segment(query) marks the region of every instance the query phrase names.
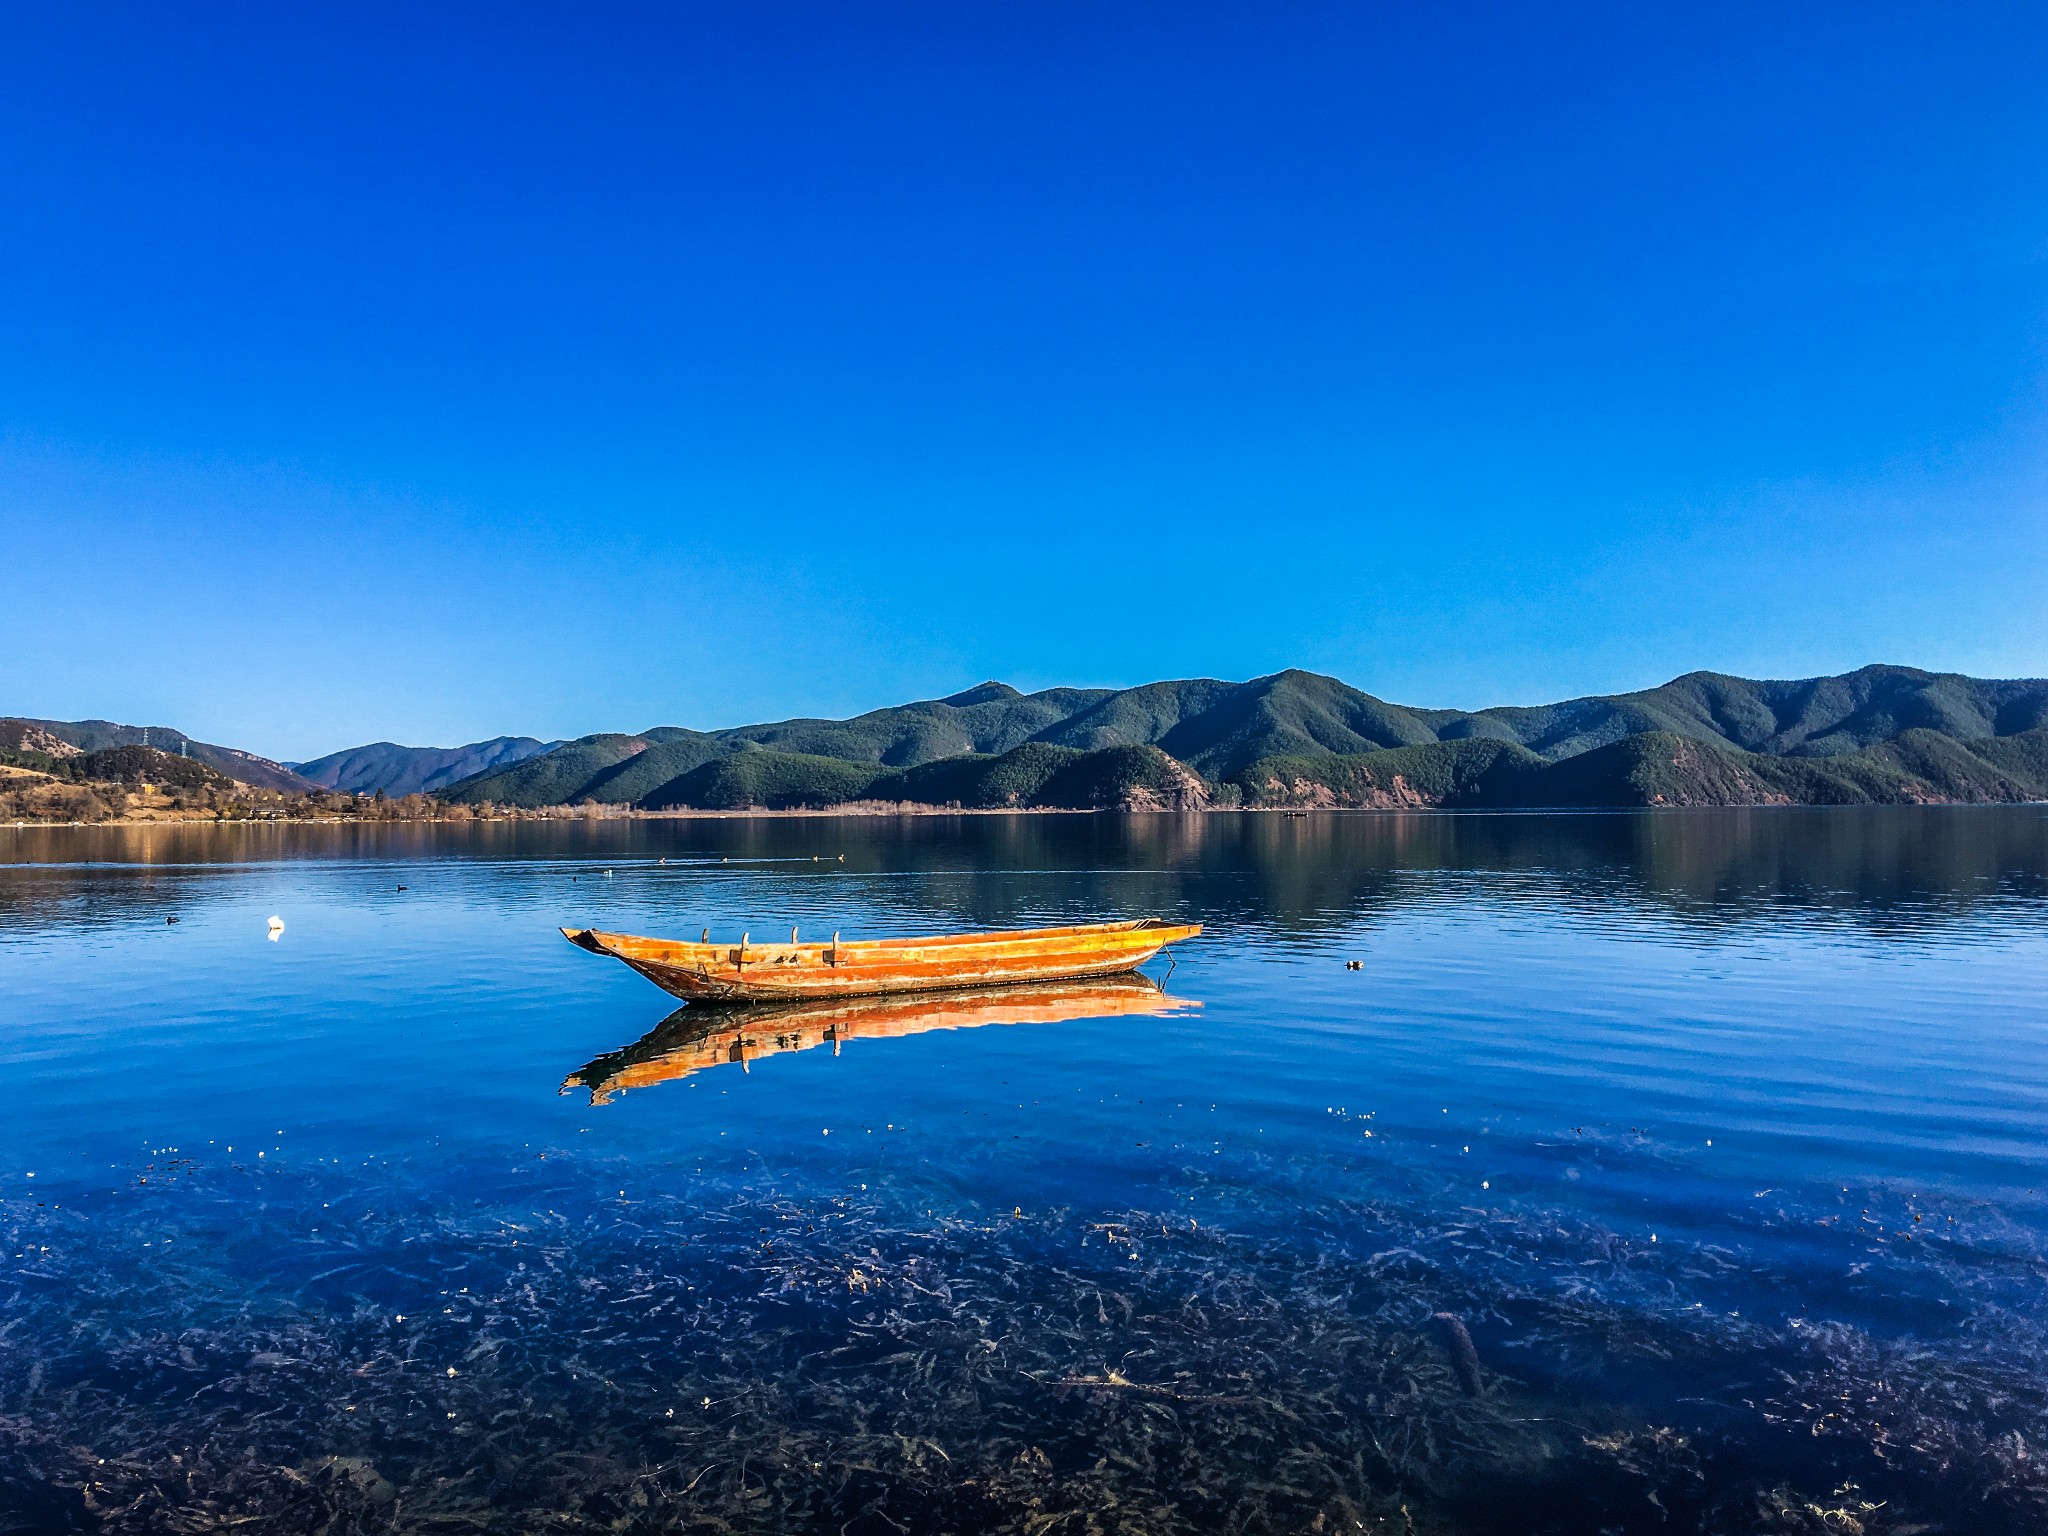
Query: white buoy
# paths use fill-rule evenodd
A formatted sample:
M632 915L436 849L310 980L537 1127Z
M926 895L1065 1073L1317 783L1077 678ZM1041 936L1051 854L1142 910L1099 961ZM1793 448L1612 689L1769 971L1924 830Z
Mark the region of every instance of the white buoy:
M281 917L274 915L268 919L268 938L273 942L277 941L284 930L285 925Z

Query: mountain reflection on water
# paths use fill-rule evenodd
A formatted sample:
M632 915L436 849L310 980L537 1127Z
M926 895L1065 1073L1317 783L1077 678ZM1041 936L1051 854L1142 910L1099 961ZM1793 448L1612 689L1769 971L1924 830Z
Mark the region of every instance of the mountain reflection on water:
M991 1532L1785 1533L2036 1532L2048 1526L2048 810L2011 807L1489 817L1369 814L745 819L366 827L0 830L0 1531ZM590 967L554 931L843 930L851 937L1151 915L1206 921L1162 992L1146 979L733 1013L679 1010L623 967Z
M1930 925L2002 905L2009 916L2038 922L2048 890L2048 813L2038 807L1748 808L1713 812L1447 815L1337 812L1291 819L1268 813L1108 816L937 816L906 819L829 817L310 826L287 825L1 829L0 855L18 867L0 895L8 927L115 917L95 896L113 897L122 911L169 903L218 885L222 872L290 860L354 863L440 861L551 866L652 861L687 842L698 858L656 869L744 874L763 865L842 859L828 873L920 875L921 882L874 898L928 928L969 920L994 927L1040 910L1016 871L1058 871L1066 910L1180 910L1192 899L1206 915L1286 935L1444 898L1443 876L1482 876L1486 899L1515 904L1647 907L1707 927L1798 916L1839 917L1879 930Z
M755 1007L683 1006L635 1043L599 1057L569 1075L561 1091L586 1088L595 1106L629 1090L677 1080L718 1066L735 1065L746 1071L761 1058L827 1046L836 1056L848 1042L911 1037L931 1031L1119 1017L1159 1017L1201 1006L1169 995L1148 976L1130 975L1071 981L965 989L936 993L872 997Z

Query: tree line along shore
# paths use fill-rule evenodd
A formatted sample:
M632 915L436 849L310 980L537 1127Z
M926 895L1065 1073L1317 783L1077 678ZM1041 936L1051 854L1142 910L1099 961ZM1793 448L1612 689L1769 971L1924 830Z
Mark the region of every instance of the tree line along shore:
M2048 799L2048 731L2042 739L2001 742L1993 752L1969 751L1943 739L1895 741L1867 752L1817 761L1766 758L1661 733L1635 737L1551 764L1510 743L1460 742L1359 753L1261 758L1228 782L1211 782L1154 746L1122 747L1086 752L1034 744L1009 753L948 759L909 770L887 770L797 754L745 751L703 766L652 803L596 799L529 805L416 793L286 792L243 784L214 769L149 748L129 747L37 764L0 752L0 822L81 823L176 821L455 821L754 814L927 814L936 812L1289 810L1293 809L1474 810L2023 802Z

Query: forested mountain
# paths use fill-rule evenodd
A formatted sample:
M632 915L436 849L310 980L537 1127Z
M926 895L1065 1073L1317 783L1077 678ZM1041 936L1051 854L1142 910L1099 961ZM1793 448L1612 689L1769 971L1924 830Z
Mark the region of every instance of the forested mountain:
M1315 754L1264 759L1243 770L1231 784L1242 804L1268 806L1441 807L1459 809L1753 805L1763 804L1999 803L2048 799L2048 728L1965 742L1917 727L1864 750L1801 757L1751 753L1702 738L1660 731L1630 736L1552 762L1512 742L1475 739L1349 755Z
M1469 715L1427 713L1439 740L1476 736L1515 741L1554 761L1632 735L1661 730L1775 756L1817 757L1851 752L1894 739L1909 729L1926 729L1963 741L2016 734L2048 723L2048 680L1998 681L1875 665L1841 676L1788 681L1756 681L1707 672L1693 672L1655 689L1528 708L1496 708Z
M840 720L801 719L709 731L670 727L551 743L513 736L446 749L375 743L293 766L194 740L171 728L0 718L0 748L59 755L149 744L262 788L304 792L316 787L530 807L596 802L654 809L823 806L864 800L981 807L1421 806L1499 807L2048 800L2048 680L1989 680L1877 665L1842 676L1767 682L1698 671L1642 692L1473 711L1401 707L1319 674L1292 670L1242 683L1193 678L1119 690L1058 688L1027 695L1001 683Z
M327 787L353 793L371 793L380 790L391 796L433 792L462 780L527 759L560 743L547 743L531 737L502 737L452 748L421 748L381 742L333 753L313 761L286 765L303 777Z
M1699 671L1643 692L1469 712L1396 706L1322 675L1292 670L1240 684L1199 678L1117 690L1057 689L1026 695L999 683L841 721L799 720L707 732L675 728L587 737L450 787L450 798L531 806L589 801L647 806L835 803L857 798L969 804L1043 804L1081 769L1041 781L1015 752L1026 745L1084 753L1148 746L1191 772L1167 795L1128 757L1105 761L1089 792L1162 796L1180 803L1651 804L1914 799L2027 799L2047 794L2027 735L2048 725L2048 680L1995 681L1876 665L1838 677L1764 682ZM1645 744L1621 754L1591 755L1640 738Z

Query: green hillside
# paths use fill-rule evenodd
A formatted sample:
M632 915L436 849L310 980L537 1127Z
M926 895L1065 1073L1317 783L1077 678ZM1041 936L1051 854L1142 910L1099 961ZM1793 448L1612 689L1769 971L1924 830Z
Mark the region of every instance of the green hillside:
M1261 757L1221 784L1204 780L1188 765L1152 745L1122 745L1093 751L1032 742L1003 754L971 754L897 770L823 756L754 749L726 753L694 767L639 800L647 809L823 808L861 800L968 808L1198 809L1210 806L1504 809L2018 801L2048 798L2048 727L1971 746L1918 727L1866 750L1809 757L1770 756L1664 730L1629 736L1553 762L1515 743L1488 739L1437 741L1357 753L1302 753Z
M1118 746L1090 752L1031 742L1006 753L966 755L906 769L889 769L817 755L758 750L731 752L684 773L643 799L644 809L775 809L822 808L858 800L970 808L1195 809L1208 804L1212 789L1184 765L1153 746Z
M818 755L758 750L726 754L693 768L648 794L642 803L649 809L691 808L710 809L785 809L822 806L867 798L868 788L881 771L871 766Z
M673 730L650 732L644 739L649 745L633 755L595 770L576 798L594 800L600 803L640 804L682 775L725 755L729 749L719 741L695 732Z
M1251 806L1458 807L1512 803L1512 793L1507 787L1544 768L1544 760L1511 741L1474 740L1441 742L1351 754L1321 753L1282 755L1263 758L1240 770L1234 779L1243 804Z
M1531 770L1499 786L1494 805L1528 807L1699 807L1792 802L1800 798L1776 771L1780 763L1692 737L1660 731L1629 737Z
M603 735L581 738L534 758L460 782L444 792L449 799L529 806L582 802L640 804L671 781L724 753L757 749L903 768L968 756L999 756L1029 742L1086 751L1153 745L1211 779L1224 778L1258 757L1301 751L1361 751L1434 739L1422 715L1378 700L1331 678L1293 670L1245 684L1203 679L1156 683L1126 690L1053 689L1028 695L994 682L942 699L880 710L845 721L797 720L710 732L665 728L630 736ZM627 758L641 753L646 761L627 767Z
M388 797L433 792L451 784L527 759L549 749L550 744L533 738L505 736L452 748L417 748L383 741L339 752L315 760L285 765L297 774L320 785L350 793L370 794L381 790Z
M1085 755L1076 749L1045 743L1028 743L1001 754L981 754L938 761L895 772L871 790L875 797L918 803L984 809L1041 805L1044 788L1069 764Z
M486 801L525 807L572 803L601 798L593 791L610 773L651 748L653 732L643 736L603 733L575 739L546 753L463 780L443 791L443 798L474 803Z
M1707 672L1690 673L1660 687L1632 694L1589 697L1553 705L1430 716L1438 738L1489 734L1516 741L1556 761L1624 737L1658 731L1694 737L1771 756L1826 756L1863 750L1913 729L1927 729L1962 741L2012 735L2048 722L2048 680L1982 680L1894 666L1871 666L1840 676L1788 681L1756 681Z
M1043 741L1086 751L1118 746L1157 744L1178 727L1223 704L1247 685L1204 679L1154 683L1105 694L1042 733Z
M844 721L802 719L705 733L668 726L633 736L599 735L571 741L542 756L465 780L446 791L447 798L474 803L486 800L528 807L593 800L599 803L644 804L673 781L724 754L763 749L779 754L823 757L884 767L904 768L965 755L998 755L1028 742L1109 694L1108 690L1054 689L1028 696L997 682L945 698L876 711Z
M717 733L724 741L904 768L966 754L1000 754L1034 739L1110 694L1110 690L1054 689L1027 696L1001 683L990 682L944 699L879 710L846 721L796 720Z
M449 749L373 743L299 765L310 777L250 752L196 741L172 728L0 717L0 744L64 754L143 745L171 752L257 787L310 794L322 785L394 795L423 790L449 801L534 808L585 803L648 806L699 792L690 775L729 756L752 753L832 760L887 772L935 771L871 790L917 803L979 805L1040 804L1049 793L1095 803L1074 770L1048 790L1056 753L1155 747L1230 799L1258 764L1309 799L1334 796L1348 803L1446 803L1505 791L1471 787L1464 775L1527 776L1529 764L1478 749L1515 746L1557 765L1642 737L1669 735L1782 763L1835 761L1834 773L1797 773L1744 764L1735 780L1758 795L1806 800L2019 796L2042 775L2021 738L2048 727L2048 680L1993 680L1876 665L1834 677L1761 681L1699 671L1639 692L1473 711L1401 707L1329 677L1292 669L1242 683L1193 678L1122 689L1051 688L1027 695L1000 682L842 720L800 719L706 731L670 726L546 745L511 736ZM1634 780L1595 781L1617 760L1598 758L1550 781L1546 793L1598 804L1602 794L1635 795ZM1731 795L1702 757L1673 790L1688 796ZM1384 752L1421 754L1335 770L1317 762ZM792 795L854 781L814 772L790 781ZM729 786L781 782L758 764L716 781ZM1102 793L1128 798L1146 793L1135 779ZM1656 766L1633 758L1638 780ZM1967 749L1961 759L1936 742ZM1169 798L1189 801L1184 784Z
M1221 778L1263 756L1308 751L1357 752L1417 745L1436 740L1436 735L1419 715L1317 674L1291 671L1240 686L1203 713L1185 720L1158 740L1160 748L1212 777Z
M1472 712L1392 705L1327 676L1292 670L1242 683L1193 678L1119 690L1053 689L1026 695L999 683L839 721L804 719L704 732L669 726L632 735L592 735L452 785L445 798L533 807L586 801L651 807L721 803L756 789L806 805L857 784L862 798L971 806L1120 803L1158 794L1179 805L1199 798L1178 775L1190 771L1211 795L1269 804L1719 804L1751 799L1828 803L1915 798L2025 798L2042 773L2020 738L2048 725L2048 681L1979 679L1876 665L1836 677L1764 682L1699 671L1642 692ZM1164 778L1154 758L1109 759L1085 768L1056 755L1148 748L1181 766ZM813 766L824 760L876 770L866 781ZM741 758L804 759L806 768ZM1546 777L1538 769L1577 765Z
M1248 766L1235 780L1245 804L1256 806L1438 807L1463 809L1729 806L1755 804L1996 803L2048 799L2048 727L1970 744L1918 727L1864 750L1797 758L1751 753L1700 738L1661 731L1631 736L1552 762L1512 743L1477 740L1355 754L1322 754L1268 758Z
M1110 747L1081 754L1064 763L1040 788L1032 803L1048 807L1133 810L1188 810L1205 808L1211 801L1212 788L1184 764L1152 745Z

